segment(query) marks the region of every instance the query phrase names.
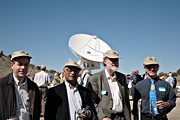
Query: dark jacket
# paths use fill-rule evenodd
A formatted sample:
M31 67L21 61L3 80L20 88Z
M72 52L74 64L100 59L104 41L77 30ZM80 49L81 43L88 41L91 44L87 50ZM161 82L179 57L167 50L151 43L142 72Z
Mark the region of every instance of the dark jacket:
M67 92L66 88L65 83L63 83L61 84L56 86L49 89L47 95L47 100L45 110L45 120L70 120L69 107L68 101ZM79 85L78 86L77 88L80 94L82 101L82 108L86 108L86 105L90 106L91 109L95 115L95 118L97 118L95 109L92 101L88 91L89 90L84 87ZM93 120L93 118L91 118L87 120Z
M16 112L16 100L15 87L15 83L12 72L6 76L0 79L0 120L5 120L11 117L15 116ZM39 120L40 118L40 97L39 90L36 84L28 78L27 77L27 82L30 104L30 110L31 116L30 116L32 120Z
M168 108L158 109L159 114L161 115L165 115L171 111L176 105L176 96L173 89L168 82L167 82L163 80L158 79L160 78L155 78L155 87L157 100L160 100L171 103L170 104L170 106ZM133 102L133 111L132 111L134 115L137 115L138 113L138 102L140 98L141 100L141 112L147 114L151 113L150 112L149 104L149 93L151 85L150 80L147 78L137 83L135 87L135 92Z

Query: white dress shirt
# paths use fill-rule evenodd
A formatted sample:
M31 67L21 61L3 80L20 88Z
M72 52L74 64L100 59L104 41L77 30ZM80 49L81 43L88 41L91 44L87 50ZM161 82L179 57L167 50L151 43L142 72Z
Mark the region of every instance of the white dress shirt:
M82 102L81 97L79 92L77 88L78 84L74 87L75 86L70 85L65 79L65 83L67 92L69 107L70 113L70 117L71 119L69 120L77 120L78 114L77 116L77 112L80 108L81 110Z
M30 110L29 112L30 106L29 100L28 89L27 84L27 80L26 78L25 82L20 85L19 82L19 81L13 74L13 77L15 81L15 91L17 104L16 115L16 119L19 120L30 120Z
M37 73L36 73L34 78L34 82L37 84L38 87L42 86L40 87L46 87L51 83L48 73L44 72L46 71L41 71Z
M113 77L110 76L106 69L105 68L105 72L107 79L108 77L108 82L112 96L113 101L113 105L112 110L116 113L121 113L123 109L122 100L122 96L119 88L118 83L116 80L116 76L115 73Z

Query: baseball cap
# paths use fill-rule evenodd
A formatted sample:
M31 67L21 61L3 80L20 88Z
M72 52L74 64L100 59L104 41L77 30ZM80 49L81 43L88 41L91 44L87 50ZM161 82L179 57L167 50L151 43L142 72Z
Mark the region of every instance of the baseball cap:
M15 59L13 58L23 57L27 57L31 59L32 57L26 52L22 50L17 51L13 52L11 56L11 60Z
M40 69L46 69L46 65L41 65Z
M77 68L81 69L81 68L77 63L77 62L72 60L68 60L65 64L64 67L71 66L77 67Z
M144 65L145 65L158 64L159 65L157 58L155 57L146 57L144 61Z
M119 55L117 51L111 50L106 51L103 55L105 59L105 57L110 58L119 58Z

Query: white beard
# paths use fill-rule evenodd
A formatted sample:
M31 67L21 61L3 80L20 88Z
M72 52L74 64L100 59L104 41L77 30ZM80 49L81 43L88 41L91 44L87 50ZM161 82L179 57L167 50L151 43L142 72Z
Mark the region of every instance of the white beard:
M118 67L114 66L113 67L111 64L110 69L114 72L118 70Z

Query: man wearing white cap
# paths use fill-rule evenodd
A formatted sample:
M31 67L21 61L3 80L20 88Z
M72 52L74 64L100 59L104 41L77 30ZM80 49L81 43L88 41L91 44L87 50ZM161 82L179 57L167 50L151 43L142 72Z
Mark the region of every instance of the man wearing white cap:
M128 90L127 86L126 79L125 75L119 72L117 72L117 70L119 66L119 55L116 51L112 50L109 50L104 53L104 58L103 63L105 68L104 70L93 75L92 76L90 79L90 87L91 85L94 92L93 96L95 93L94 101L97 106L96 111L97 109L97 113L99 120L129 120L131 119L130 114L130 107Z
M159 64L157 58L153 57L146 57L144 61L144 67L145 75L144 80L142 80L136 84L134 93L133 102L133 108L132 112L136 119L138 115L138 100L141 99L141 120L168 120L167 116L165 115L168 114L176 105L176 96L173 89L168 82L159 79L157 75L157 73L159 69Z
M166 81L173 87L175 83L175 79L173 78L173 74L171 72L167 75L169 76L164 80Z
M34 77L34 81L38 86L40 91L41 101L41 116L44 116L45 109L45 105L47 97L47 94L48 86L51 82L51 81L47 72L46 71L46 67L45 65L41 65L40 70L40 72L36 73Z
M0 79L0 120L39 120L40 118L40 98L38 86L25 75L28 73L28 68L30 61L31 57L28 53L21 50L20 51L16 51L12 53L11 58L11 63L12 73L11 73L4 77Z
M79 72L81 69L79 65L74 61L70 60L68 60L64 66L63 73L65 80L63 83L51 88L48 90L46 107L45 108L45 120L96 120L97 116L96 117L96 112L88 90L84 87L78 84L77 80L79 73Z

